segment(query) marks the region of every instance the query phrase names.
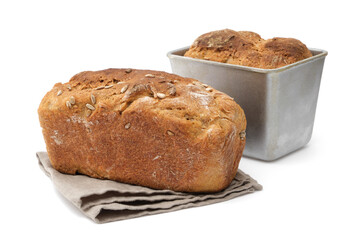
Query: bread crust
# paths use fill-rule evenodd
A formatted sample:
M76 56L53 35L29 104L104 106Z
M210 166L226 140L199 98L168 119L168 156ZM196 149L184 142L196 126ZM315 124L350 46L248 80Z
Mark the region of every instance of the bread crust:
M77 74L66 84L57 83L43 98L38 110L39 118L51 163L58 171L69 174L78 173L101 179L107 179L159 189L168 189L187 192L215 192L226 188L235 176L245 144L246 119L242 109L232 98L196 80L158 71L118 69L108 69L100 71L88 71Z
M247 31L241 31L237 32L229 29L225 29L207 33L202 35L196 39L184 56L189 57L219 62L246 66L267 69L272 69L282 67L307 58L312 56L312 54L308 48L303 43L296 39L292 38L278 38L278 37L266 40L262 39L259 34Z

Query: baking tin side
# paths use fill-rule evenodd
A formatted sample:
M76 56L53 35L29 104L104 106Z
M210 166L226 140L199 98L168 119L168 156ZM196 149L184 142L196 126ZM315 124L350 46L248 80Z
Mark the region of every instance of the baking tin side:
M327 52L319 49L310 49L314 56L284 67L275 69L261 69L185 57L183 56L188 47L168 52L173 72L182 76L198 79L231 96L241 105L245 112L248 124L247 131L247 142L243 155L267 161L274 160L302 147L310 140L312 132L323 64Z

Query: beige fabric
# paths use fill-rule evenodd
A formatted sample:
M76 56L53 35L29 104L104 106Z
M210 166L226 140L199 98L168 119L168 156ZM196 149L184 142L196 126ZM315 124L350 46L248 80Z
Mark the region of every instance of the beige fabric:
M46 152L37 152L40 167L53 182L57 190L83 213L97 223L102 223L167 212L193 207L201 206L224 201L249 193L262 189L262 186L246 174L239 170L235 178L227 189L217 193L201 194L193 194L178 192L167 190L159 190L107 180L101 180L82 175L71 175L63 174L57 171L52 167Z

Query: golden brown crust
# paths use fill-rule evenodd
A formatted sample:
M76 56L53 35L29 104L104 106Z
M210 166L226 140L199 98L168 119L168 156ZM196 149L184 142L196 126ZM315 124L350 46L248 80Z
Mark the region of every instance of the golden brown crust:
M246 66L259 68L270 69L278 68L304 59L313 56L306 46L298 40L291 38L276 38L265 40L260 37L257 33L246 31L240 31L238 32L228 29L215 31L204 34L197 38L184 56L189 57Z
M197 192L212 192L221 190L228 186L234 177L245 145L245 137L240 133L245 131L246 121L243 110L227 95L203 84L196 80L162 72L145 70L109 69L101 71L78 73L66 84L57 83L44 97L38 110L41 125L51 163L59 171L70 174L81 173L97 178L108 179L160 189L171 189L176 191Z

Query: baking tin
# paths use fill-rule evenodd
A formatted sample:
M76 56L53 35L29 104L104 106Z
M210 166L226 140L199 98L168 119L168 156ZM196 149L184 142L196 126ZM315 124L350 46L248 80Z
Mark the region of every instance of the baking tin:
M183 56L189 47L170 51L167 55L170 60L173 73L186 77L197 79L229 95L244 109L247 120L247 140L244 155L250 157L267 161L275 160L306 145L311 139L322 72L327 51L318 49L310 49L314 56L277 69L262 69L236 65L191 58Z

